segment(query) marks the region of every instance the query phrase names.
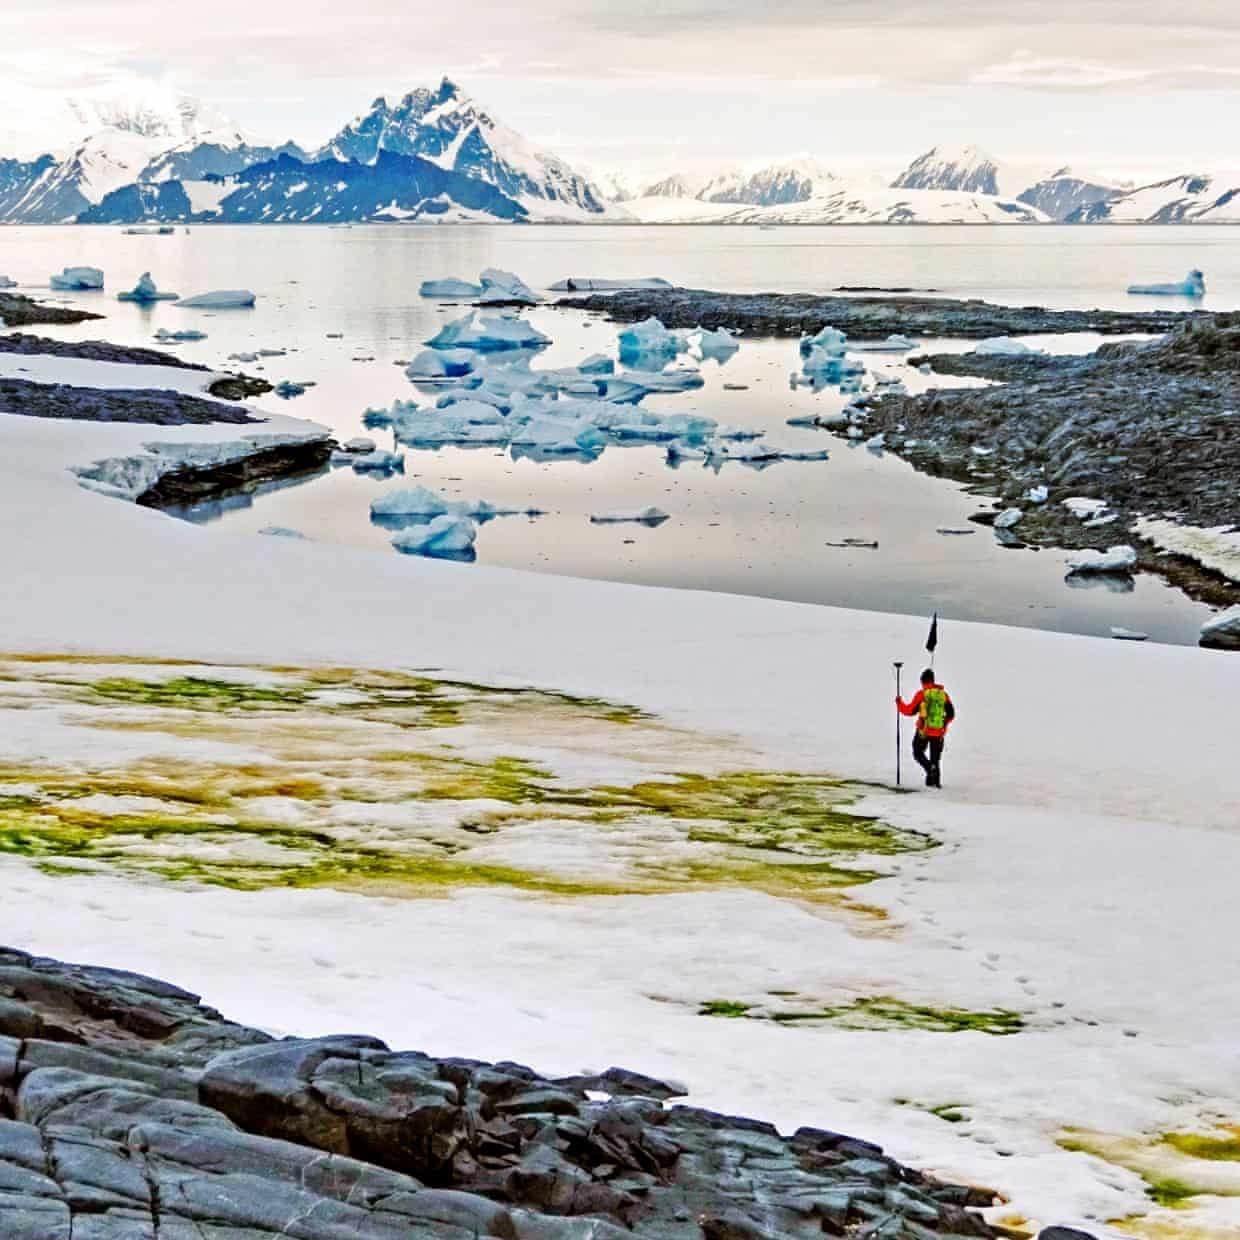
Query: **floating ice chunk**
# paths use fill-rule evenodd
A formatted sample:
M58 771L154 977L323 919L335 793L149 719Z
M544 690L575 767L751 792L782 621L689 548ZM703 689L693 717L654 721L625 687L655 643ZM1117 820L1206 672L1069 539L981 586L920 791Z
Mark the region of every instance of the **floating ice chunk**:
M372 517L433 517L445 514L461 515L483 520L502 515L513 515L517 510L498 507L485 501L456 501L450 500L422 486L404 488L389 492L372 501L371 506Z
M308 381L294 381L285 379L275 385L274 391L277 396L283 399L290 399L304 394L309 387L314 385Z
M87 266L77 266L73 267L65 267L60 274L51 276L48 283L52 289L66 291L95 290L102 289L104 285L104 274L101 269Z
M620 377L635 382L646 388L648 393L673 393L702 388L705 382L700 372L693 367L672 367L666 370L644 373L640 377L629 375Z
M1009 507L1000 512L996 517L993 523L995 529L1012 529L1024 516L1023 510L1017 507Z
M701 446L688 445L677 441L668 444L666 450L668 464L674 465L686 460L707 460L707 452Z
M513 273L487 267L480 275L481 285L479 300L482 304L495 305L513 304L526 305L538 304L539 298L520 278Z
M642 509L605 512L590 515L590 522L594 524L635 523L640 523L652 526L657 526L668 520L671 515L654 506Z
M1074 516L1083 521L1096 518L1106 513L1108 506L1106 501L1094 498L1077 496L1067 498L1061 502Z
M1042 504L1046 503L1049 497L1049 490L1047 486L1043 485L1035 485L1028 490L1026 497L1028 501L1035 504Z
M687 338L688 350L691 355L699 359L713 358L717 360L723 360L729 358L739 350L740 344L727 329L710 330L699 326L689 333Z
M1213 616L1201 625L1199 641L1201 645L1225 649L1240 649L1240 605L1236 605Z
M886 446L885 435L884 431L876 434L866 441L865 445L870 451L881 452Z
M289 527L275 526L267 526L256 531L261 535L265 535L290 539L308 541L306 535L300 531Z
M910 351L916 347L916 343L906 336L897 333L889 335L884 340L862 341L852 341L847 344L848 351L853 352L905 353Z
M1125 628L1121 626L1111 626L1110 631L1112 638L1120 640L1135 641L1144 641L1148 639L1148 634L1146 633Z
M354 437L341 445L341 450L350 453L368 454L376 451L377 446L373 438L366 437Z
M670 289L674 286L664 279L656 277L634 277L626 278L568 277L549 286L550 291L563 292Z
M1130 545L1115 545L1105 551L1087 550L1079 552L1066 561L1070 574L1114 574L1129 573L1135 567L1137 560L1136 550Z
M689 348L684 332L668 330L658 318L650 317L635 323L619 333L619 350L622 363L637 358L673 357Z
M829 459L829 451L825 449L797 450L785 450L780 451L775 459L796 462L809 462L824 461Z
M569 454L578 453L595 454L605 446L606 440L603 432L588 419L565 420L560 418L543 416L532 418L512 434L511 442L514 446L535 447L547 452Z
M978 342L973 351L978 355L989 356L1032 356L1045 355L1045 351L1030 346L1014 338L1006 336L1000 336L984 339Z
M258 352L248 351L230 353L227 360L237 361L246 364L255 363L258 359Z
M405 374L411 381L425 383L438 383L466 375L474 369L474 355L468 351L456 349L427 349L418 353L405 369Z
M805 335L800 339L799 346L802 356L807 357L817 350L829 357L842 357L847 347L847 338L844 333L830 326L825 326L814 336Z
M0 274L0 289L7 289L17 287L17 281L5 275Z
M194 329L172 331L162 328L155 333L154 338L164 343L207 340L207 333Z
M159 292L149 272L144 272L133 289L118 294L118 301L148 304L164 300L174 301L178 299L178 294L167 292Z
M476 299L482 292L482 286L455 277L423 281L418 292L424 298L459 298Z
M538 349L550 344L550 338L514 313L485 314L475 311L445 326L427 344L436 349L471 349L481 351L501 351L513 349Z
M397 437L402 443L424 446L451 444L503 444L509 441L512 427L501 411L488 402L460 399L440 408L414 410L394 416L393 423Z
M419 407L416 401L396 399L389 408L367 408L362 415L362 422L366 427L371 428L390 426L395 420L413 415Z
M477 531L474 522L465 516L445 514L435 517L426 524L416 525L400 531L392 536L392 545L402 552L432 557L473 559Z
M384 450L377 450L369 454L359 455L345 454L345 458L357 471L382 472L388 473L396 471L404 472L404 453L397 453Z
M181 299L176 303L179 307L188 308L229 309L234 308L252 308L256 301L256 295L249 290L240 289L236 290L214 290Z
M615 372L616 366L614 359L604 354L596 353L589 356L578 365L577 370L583 374L611 374Z
M1176 283L1159 283L1143 285L1139 284L1130 285L1127 290L1128 294L1180 296L1195 298L1204 297L1206 290L1203 272L1193 268L1182 282Z
M719 425L715 432L717 438L724 440L733 440L737 441L756 440L761 438L764 432L753 428L728 425Z

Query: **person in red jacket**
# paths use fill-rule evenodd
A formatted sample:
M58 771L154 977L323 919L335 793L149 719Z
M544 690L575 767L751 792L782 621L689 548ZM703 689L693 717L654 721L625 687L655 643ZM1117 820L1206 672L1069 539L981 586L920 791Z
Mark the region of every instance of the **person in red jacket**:
M936 682L932 669L925 669L921 675L921 688L907 704L897 695L895 704L902 715L918 717L912 745L913 758L925 773L925 786L937 788L941 787L941 762L946 733L955 715L954 706L944 687Z

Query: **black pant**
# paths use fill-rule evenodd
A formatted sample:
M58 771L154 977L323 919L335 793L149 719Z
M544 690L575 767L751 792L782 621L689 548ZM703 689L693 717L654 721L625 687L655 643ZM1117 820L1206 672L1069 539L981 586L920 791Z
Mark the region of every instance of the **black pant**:
M912 750L914 760L928 775L933 771L937 771L940 765L944 746L944 736L928 737L919 732L914 735ZM927 760L927 749L929 756Z

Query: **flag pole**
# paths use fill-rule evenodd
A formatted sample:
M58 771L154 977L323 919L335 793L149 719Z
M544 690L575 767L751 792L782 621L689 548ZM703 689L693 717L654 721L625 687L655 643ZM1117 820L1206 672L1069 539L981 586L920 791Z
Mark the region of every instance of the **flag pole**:
M901 730L901 714L897 709L896 746L896 783L898 788L901 784L901 753L902 749ZM897 698L902 697L900 680L903 663L897 660L893 665L895 672Z

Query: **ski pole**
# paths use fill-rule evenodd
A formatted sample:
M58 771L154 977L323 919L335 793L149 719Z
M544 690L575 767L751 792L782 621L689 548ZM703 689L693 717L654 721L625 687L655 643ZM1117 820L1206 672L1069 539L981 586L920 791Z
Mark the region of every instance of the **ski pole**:
M901 753L902 749L901 732L901 714L897 709L896 746L896 785L901 786ZM893 665L895 672L897 698L901 698L901 670L903 665L902 661L895 661Z

